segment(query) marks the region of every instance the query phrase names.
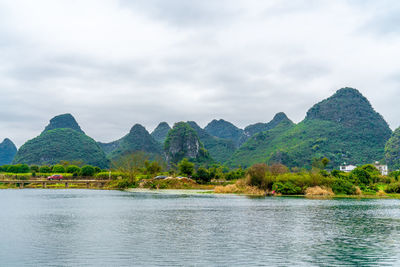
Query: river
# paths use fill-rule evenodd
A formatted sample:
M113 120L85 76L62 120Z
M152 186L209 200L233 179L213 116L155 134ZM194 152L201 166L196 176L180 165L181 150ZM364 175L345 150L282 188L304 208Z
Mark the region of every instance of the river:
M353 199L331 200L312 200L300 198L250 198L241 196L202 194L192 195L92 190L68 190L25 189L21 190L0 190L0 266L188 266L282 266L359 265L368 266L400 264L400 200L357 200Z

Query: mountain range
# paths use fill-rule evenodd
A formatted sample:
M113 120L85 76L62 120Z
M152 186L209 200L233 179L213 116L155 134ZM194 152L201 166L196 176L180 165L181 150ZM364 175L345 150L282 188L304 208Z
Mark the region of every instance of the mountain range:
M133 126L128 134L118 140L108 143L96 142L85 134L71 114L64 114L52 118L49 124L39 136L27 142L19 149L14 158L13 163L42 164L54 164L61 160L78 161L103 167L109 166L110 162L117 160L123 155L137 151L144 151L151 156L161 156L171 163L175 164L185 157L199 164L207 164L220 163L232 168L240 166L247 167L255 163L265 162L269 164L281 163L291 167L310 167L314 158L328 157L331 168L337 168L342 164L363 164L378 161L387 162L392 170L400 167L400 129L393 133L382 116L374 110L370 103L358 90L351 88L342 88L333 95L311 107L303 121L294 124L283 112L277 113L271 121L252 124L242 129L225 120L213 120L203 128L193 121L175 123L172 128L165 122L161 122L151 134L141 125L137 124ZM9 139L5 144L0 145L0 159L2 164L10 163L13 156Z

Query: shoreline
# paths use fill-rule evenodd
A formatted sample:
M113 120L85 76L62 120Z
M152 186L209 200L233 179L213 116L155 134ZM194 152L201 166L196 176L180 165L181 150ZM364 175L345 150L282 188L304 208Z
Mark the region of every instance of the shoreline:
M29 184L22 189L51 189L56 190L60 189L65 190L71 189L106 190L116 190L134 193L169 195L220 195L243 196L255 198L265 198L269 196L258 195L251 194L229 193L215 193L213 189L197 189L177 188L169 189L167 188L163 189L141 188L113 188L106 185L102 187L96 186L88 187L76 184L71 184L67 187L61 183L57 183L53 184L49 184L44 188L39 184ZM270 196L271 197L286 197L293 198L316 199L324 200L335 199L400 199L400 194L386 194L381 196L369 194L365 194L363 195L345 195L323 196L313 195L309 196L305 195L280 195ZM21 188L12 184L1 184L0 180L0 190L15 189L21 189Z

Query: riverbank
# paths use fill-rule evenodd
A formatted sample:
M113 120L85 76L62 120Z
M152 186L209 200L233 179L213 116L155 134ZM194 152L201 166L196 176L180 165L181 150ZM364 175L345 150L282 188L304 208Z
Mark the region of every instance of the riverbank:
M229 184L225 186L220 186L213 184L199 184L190 179L172 179L158 180L150 179L141 181L134 186L128 186L122 187L123 180L100 181L94 181L88 184L76 183L69 181L67 187L65 181L53 183L47 183L44 188L43 181L37 181L34 183L26 183L23 188L32 189L88 189L111 190L124 190L128 192L157 194L186 195L206 194L225 195L231 195L255 197L266 197L266 192L255 187L248 187L250 186L241 187L236 184ZM329 195L315 195L299 194L295 195L275 194L272 197L290 197L297 198L320 199L400 199L400 194L396 193L385 193L382 191L375 193L365 193L360 192L356 195L335 194ZM21 189L16 183L2 183L0 180L0 189Z

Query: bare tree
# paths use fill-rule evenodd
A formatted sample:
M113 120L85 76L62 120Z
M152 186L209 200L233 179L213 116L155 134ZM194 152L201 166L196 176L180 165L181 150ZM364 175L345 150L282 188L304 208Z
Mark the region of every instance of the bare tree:
M113 169L123 173L127 174L128 178L131 183L135 182L136 176L142 171L145 166L145 162L148 161L148 154L142 151L138 151L132 153L126 154L115 160L111 163Z

